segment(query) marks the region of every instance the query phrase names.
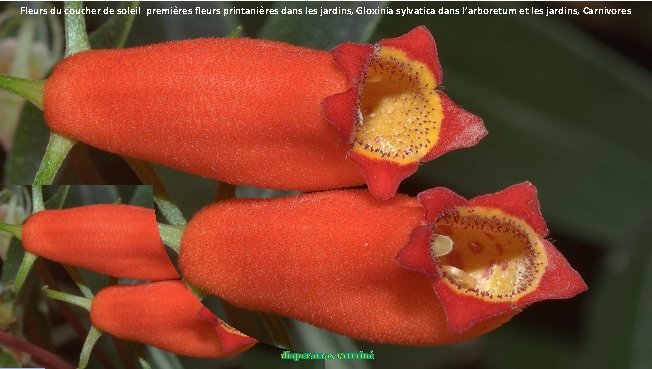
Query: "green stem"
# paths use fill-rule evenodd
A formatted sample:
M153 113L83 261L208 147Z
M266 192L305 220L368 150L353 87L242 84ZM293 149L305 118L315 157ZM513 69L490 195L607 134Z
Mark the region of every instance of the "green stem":
M87 285L82 276L77 269L71 266L63 265L66 270L84 296L84 297L88 299L93 299L94 295L91 290Z
M37 258L36 255L26 251L20 266L13 284L14 292L18 295L33 265Z
M34 180L34 183L43 185L48 184L52 184L57 173L68 153L76 143L76 141L70 138L51 132L50 138L43 158Z
M171 248L178 254L180 250L181 239L185 228L170 225L162 224L158 224L158 229L164 244L168 245Z
M123 48L125 45L135 19L136 14L129 14L124 20L119 37L116 44L116 48ZM140 1L131 1L128 5L128 9L131 10L138 8Z
M41 110L43 110L43 93L45 82L44 80L31 80L0 74L0 88L24 98L32 103Z
M80 10L84 7L82 1L67 1L63 3L66 10L72 10L71 14L65 14L66 51L65 56L67 57L82 51L89 50L90 48L84 17L80 14L74 14L76 10Z
M103 333L101 330L94 326L91 326L82 348L80 355L79 364L78 369L85 369L88 364L92 350L96 343L102 335Z
M92 300L88 298L77 296L47 288L43 288L43 293L48 297L56 300L61 301L81 307L88 311L90 311Z
M37 184L36 184L32 186L32 205L33 213L34 213L45 210L45 206L43 197L42 186Z
M61 209L63 206L67 198L70 189L70 185L63 185L58 188L54 195L45 202L46 208L51 209Z
M20 240L22 240L22 227L23 226L4 223L0 223L0 230L4 231L10 234Z
M137 358L139 364L141 369L152 369L152 367L147 358L142 344L134 343L132 343L132 346L136 354Z

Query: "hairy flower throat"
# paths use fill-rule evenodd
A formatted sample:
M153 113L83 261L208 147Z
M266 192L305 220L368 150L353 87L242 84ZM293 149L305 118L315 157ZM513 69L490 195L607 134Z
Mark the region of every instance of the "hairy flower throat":
M512 301L530 292L538 286L547 264L544 248L533 229L525 223L496 209L477 207L458 207L456 211L442 217L435 224L432 244L441 243L441 237L451 238L453 245L450 252L436 256L442 273L448 282L456 288L475 295L481 298L494 301Z
M436 145L443 117L440 99L436 92L436 80L425 64L409 58L403 51L383 45L372 57L362 89L360 100L360 117L352 138L354 151L372 158L387 159L399 164L417 161L423 157Z

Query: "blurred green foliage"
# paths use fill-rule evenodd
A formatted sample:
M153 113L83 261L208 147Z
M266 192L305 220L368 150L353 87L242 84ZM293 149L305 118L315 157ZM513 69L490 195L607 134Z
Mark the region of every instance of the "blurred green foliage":
M455 102L483 118L490 133L477 147L453 152L424 165L399 190L412 194L436 186L447 186L467 196L497 191L511 184L527 180L538 186L542 208L556 245L585 278L590 290L576 299L539 303L496 331L470 342L443 347L404 347L357 342L294 322L287 322L294 337L308 351L374 350L375 361L351 363L350 367L391 368L623 368L642 369L652 367L652 324L648 318L652 311L652 238L650 208L652 196L652 155L650 119L652 111L652 76L649 69L652 9L648 4L564 3L404 3L312 2L308 3L150 2L141 4L143 10L154 7L217 8L239 7L314 8L443 8L502 7L537 8L556 7L633 8L631 16L495 16L449 15L430 16L362 15L315 16L303 15L251 16L136 16L126 44L135 45L195 37L224 36L241 24L244 36L281 40L325 50L343 41L366 42L401 34L418 25L426 25L435 37L444 72L444 90ZM47 132L39 112L28 106L23 113L12 151L6 154L2 177L6 184L30 183L47 142ZM120 158L83 146L75 148L59 183L137 183L136 177ZM234 359L209 361L174 357L154 349L149 354L157 368L235 368L340 367L338 363L292 363L279 360L282 350L261 344ZM155 168L186 217L214 199L218 183L165 168ZM110 186L88 197L82 189L70 194L70 201L82 202L121 197L143 205L149 195L139 188L129 196ZM238 196L276 196L284 193L239 187ZM54 347L73 362L80 343ZM87 17L89 31L102 27L107 17ZM118 7L117 3L88 3L92 7ZM0 10L18 6L3 3ZM98 362L91 362L92 369L102 367ZM237 321L237 315L226 320Z

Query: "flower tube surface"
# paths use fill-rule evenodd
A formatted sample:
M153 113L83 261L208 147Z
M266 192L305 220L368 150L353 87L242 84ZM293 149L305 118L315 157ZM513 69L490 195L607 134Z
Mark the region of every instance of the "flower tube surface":
M115 285L102 289L93 300L91 307L91 320L94 325L103 331L120 338L150 345L181 355L203 358L218 358L238 354L253 346L257 341L243 334L229 326L208 310L188 289L182 281L161 281L138 285Z
M441 72L433 39L425 27L420 27L401 37L381 41L376 45L344 44L330 52L310 49L273 41L246 39L202 39L173 42L119 50L94 50L73 55L60 63L47 81L44 98L45 119L52 130L99 148L123 155L143 159L238 185L254 185L259 187L308 191L354 186L367 183L374 196L385 199L393 196L400 181L415 171L419 162L429 160L453 149L475 145L486 133L480 119L460 109L439 90Z
M154 210L136 206L115 204L100 204L57 210L46 210L32 214L23 225L22 240L25 249L33 254L65 264L84 268L100 273L116 277L147 280L177 279L178 274L171 262L159 235Z
M375 342L416 345L453 343L479 335L498 327L520 311L521 304L515 308L502 306L498 312L489 305L490 315L483 310L475 310L466 317L471 323L460 329L450 317L449 306L462 310L453 297L444 300L433 291L433 286L446 276L444 264L465 267L445 259L440 270L438 258L426 253L432 269L430 274L415 272L413 267L396 262L395 258L405 246L414 242L414 233L427 226L427 210L418 199L400 195L388 201L377 201L364 191L349 190L317 193L270 200L232 200L207 207L194 216L187 228L182 239L179 263L183 275L189 282L238 306L289 316L344 335ZM544 289L553 293L540 294L544 298L569 297L585 288L580 278L556 252L552 257L544 253L553 251L544 249L536 261L543 263L546 258L554 258L555 263L543 268L546 274L564 280L570 288L558 287L545 278L530 281L535 292ZM508 236L501 236L502 229L497 229L497 238L505 237L504 248L509 254L495 254L495 259L484 257L475 260L471 254L467 260L482 264L499 263L519 254L521 244L511 245ZM452 236L452 250L463 246L464 240ZM460 231L460 237L475 237L475 233ZM514 273L508 272L504 274L506 284ZM467 298L467 293L459 293L461 299ZM500 269L494 279L499 280Z

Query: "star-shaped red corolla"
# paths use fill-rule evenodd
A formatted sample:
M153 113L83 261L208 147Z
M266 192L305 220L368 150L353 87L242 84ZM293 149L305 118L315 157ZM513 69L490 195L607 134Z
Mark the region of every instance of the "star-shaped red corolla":
M536 189L531 183L525 182L496 193L477 197L467 200L445 188L435 188L421 193L418 197L425 210L425 222L414 230L407 245L398 253L396 260L404 268L425 274L432 279L432 285L445 313L449 329L454 332L463 332L477 324L490 318L519 311L530 304L541 300L570 298L587 289L586 284L555 247L546 238L548 231L540 210Z
M341 135L352 145L348 155L360 168L371 192L376 198L385 199L392 197L401 181L415 172L421 162L426 162L455 149L474 146L487 132L480 118L460 108L441 92L442 70L437 57L436 45L431 34L423 25L400 37L380 40L376 45L344 43L332 50L333 57L345 72L351 86L347 91L327 97L323 102L323 108L326 118L339 128Z

